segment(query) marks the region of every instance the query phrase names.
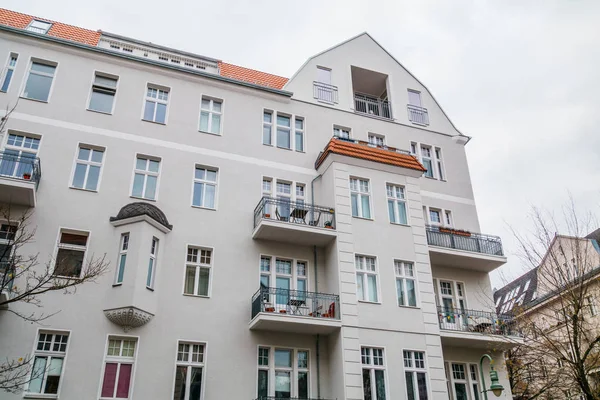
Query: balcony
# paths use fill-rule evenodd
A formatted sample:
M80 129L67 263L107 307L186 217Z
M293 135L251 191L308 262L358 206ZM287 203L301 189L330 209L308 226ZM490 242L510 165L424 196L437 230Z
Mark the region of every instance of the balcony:
M355 111L359 113L386 119L392 119L391 107L390 103L386 100L358 93L355 93L354 96Z
M250 324L250 330L265 330L281 332L290 332L304 334L329 334L341 327L339 304L339 295L301 291L269 287L262 287L252 296L252 312Z
M518 330L513 316L507 314L499 315L493 312L437 306L437 310L442 339L442 343L449 346L487 348L492 343L496 346L504 348L509 348L522 342L522 335Z
M338 104L338 90L337 86L335 86L325 83L314 81L313 84L313 97L319 101L331 104Z
M35 207L36 203L36 192L41 176L41 164L39 158L30 156L26 156L27 153L18 154L11 151L0 151L0 203L15 205L22 205L30 207Z
M337 236L335 228L335 211L331 208L291 201L291 199L263 197L254 210L254 224L253 239L260 239L283 242L301 245L313 245L322 246L328 243Z
M502 265L507 261L503 253L503 249L501 239L497 236L485 235L441 227L428 225L426 228L427 242L429 246L431 264L456 267L485 272L490 272Z
M419 125L428 126L429 124L429 118L427 109L425 108L409 104L408 103L407 108L409 121L415 124Z

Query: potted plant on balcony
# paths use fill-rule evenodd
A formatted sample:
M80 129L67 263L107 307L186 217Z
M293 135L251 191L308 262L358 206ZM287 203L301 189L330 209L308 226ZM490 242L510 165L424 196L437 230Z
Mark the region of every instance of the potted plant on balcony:
M329 229L333 229L333 225L332 221L327 221L324 223L324 227Z
M31 174L29 173L23 173L23 179L26 180L30 180L31 178Z

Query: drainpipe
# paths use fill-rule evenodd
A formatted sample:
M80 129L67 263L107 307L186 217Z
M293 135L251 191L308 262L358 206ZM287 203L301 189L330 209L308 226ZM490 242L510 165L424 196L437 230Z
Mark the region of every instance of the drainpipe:
M321 400L321 395L320 374L320 337L318 333L316 336L316 359L317 379L317 398Z
M320 372L320 337L318 333L316 336L316 358L317 380L317 398L321 398ZM315 293L318 292L317 257L317 247L315 244L313 247L314 260L313 265L314 267ZM311 181L311 213L312 213L311 217L314 222L314 182L323 176L320 174Z

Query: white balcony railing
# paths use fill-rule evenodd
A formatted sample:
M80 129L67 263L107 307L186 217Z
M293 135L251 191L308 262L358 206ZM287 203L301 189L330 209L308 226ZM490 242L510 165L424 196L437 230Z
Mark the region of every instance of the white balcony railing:
M354 95L355 111L361 113L375 116L387 119L392 119L391 105L388 101L367 96L359 93L355 93Z
M337 86L332 85L320 82L314 81L313 84L313 97L319 101L320 101L332 104L338 103L338 90Z
M409 120L415 124L424 125L429 125L429 121L428 112L426 108L408 104L407 106L408 116Z

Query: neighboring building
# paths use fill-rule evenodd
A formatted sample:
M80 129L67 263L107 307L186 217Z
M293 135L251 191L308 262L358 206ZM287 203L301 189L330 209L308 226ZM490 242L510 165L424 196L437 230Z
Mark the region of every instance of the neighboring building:
M0 202L11 201L18 211L33 210L33 222L37 227L35 243L22 250L58 259L61 274L77 275L80 264L93 255L106 254L112 271L68 297L54 292L43 296L44 313L60 312L40 326L32 325L7 312L0 312L0 356L14 358L34 351L38 363L54 365L44 378L25 386L26 397L72 399L249 399L253 398L398 399L481 399L480 356L493 348L502 385L509 387L501 355L517 341L508 321L494 314L488 273L506 262L499 237L481 235L465 151L469 138L458 131L427 89L366 32L310 58L289 80L206 57L99 31L91 31L0 9L0 55L7 63L1 78L0 109L19 102L0 141L4 155L22 157L0 163ZM4 393L2 399L22 398Z
M543 393L541 398L555 398L579 399L579 389L569 370L569 361L578 359L576 347L584 354L587 341L592 341L600 335L600 319L598 315L600 294L598 279L600 272L600 247L597 240L599 229L583 238L556 234L550 243L539 265L517 279L494 292L497 315L514 315L515 328L524 334L524 346L515 348L507 353L509 373L515 399L528 399ZM600 366L600 353L590 357L585 367L594 385L600 384L598 373ZM580 336L584 338L581 346L575 344L574 330L580 331ZM578 316L577 320L573 320L574 315Z

